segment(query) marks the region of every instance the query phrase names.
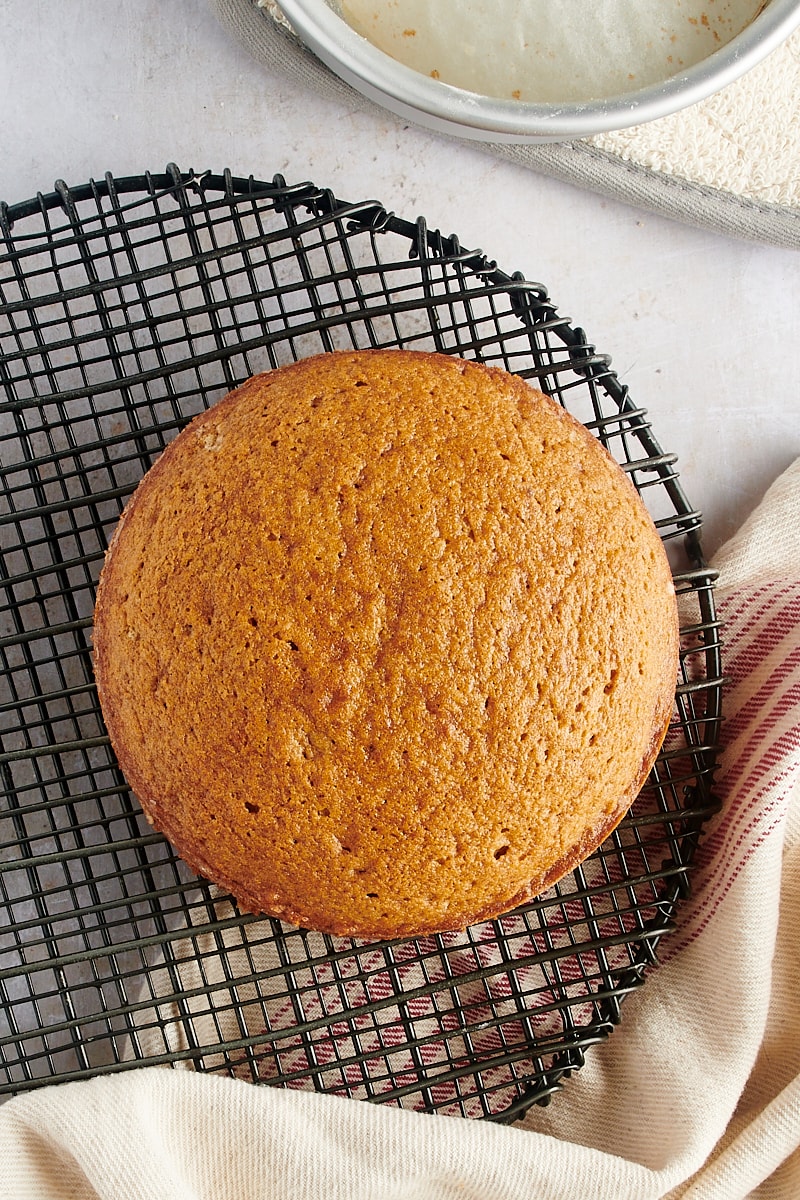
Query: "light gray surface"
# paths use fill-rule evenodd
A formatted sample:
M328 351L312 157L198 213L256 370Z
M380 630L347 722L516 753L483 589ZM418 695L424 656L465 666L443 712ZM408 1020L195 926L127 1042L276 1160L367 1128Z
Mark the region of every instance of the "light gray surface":
M0 198L12 203L49 189L58 177L75 186L108 170L120 176L163 170L166 163L268 178L281 171L290 182L311 179L349 200L373 198L410 220L422 213L431 227L456 233L465 247L481 248L505 270L543 281L561 310L584 327L630 386L633 398L648 409L661 444L678 454L686 494L706 515L706 546L710 551L735 530L771 481L800 453L800 371L795 352L800 319L800 257L794 253L688 226L542 174L469 144L409 127L351 95L323 96L278 68L264 68L219 22L206 0L167 4L160 0L87 0L71 6L53 0L0 0L0 96L4 118L0 135Z

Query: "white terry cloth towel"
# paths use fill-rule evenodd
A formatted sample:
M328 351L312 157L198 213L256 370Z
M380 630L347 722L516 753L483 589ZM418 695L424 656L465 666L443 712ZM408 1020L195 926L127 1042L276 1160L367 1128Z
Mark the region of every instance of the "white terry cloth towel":
M800 847L800 460L777 481L743 529L719 554L719 609L726 623L725 668L730 680L719 786L722 807L701 843L692 898L682 909L677 932L662 944L662 963L624 1005L622 1025L607 1042L590 1051L586 1064L544 1110L536 1108L512 1128L458 1118L431 1116L308 1092L280 1090L225 1077L152 1067L44 1089L14 1098L0 1109L0 1200L373 1200L740 1200L795 1200L800 1194Z

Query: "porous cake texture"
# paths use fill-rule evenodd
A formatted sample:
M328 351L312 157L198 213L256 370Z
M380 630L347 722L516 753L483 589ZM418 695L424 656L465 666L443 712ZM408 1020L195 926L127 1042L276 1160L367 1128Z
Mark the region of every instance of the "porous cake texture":
M626 475L588 431L558 405L514 375L449 356L393 350L330 353L252 378L191 424L171 443L135 492L112 539L98 589L94 635L95 669L105 720L120 763L147 816L195 870L229 890L243 908L335 934L371 939L454 929L500 914L546 889L607 837L633 801L653 764L672 711L678 659L678 626L671 572L655 527Z

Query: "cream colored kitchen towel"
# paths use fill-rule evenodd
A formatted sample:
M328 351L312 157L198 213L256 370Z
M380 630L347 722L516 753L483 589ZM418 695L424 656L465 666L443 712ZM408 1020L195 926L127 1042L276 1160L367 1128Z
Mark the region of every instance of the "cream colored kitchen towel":
M536 1108L513 1129L453 1117L435 1117L307 1092L286 1091L223 1077L151 1067L20 1095L0 1108L0 1200L503 1200L796 1200L800 1193L800 677L800 461L775 483L755 514L719 556L719 610L726 623L725 667L730 679L719 790L723 805L700 846L692 899L682 908L677 932L663 943L662 963L624 1005L622 1025L607 1042L590 1050L586 1064L544 1110Z
M687 223L778 246L800 248L800 30L764 61L719 93L676 114L648 124L579 141L538 145L482 145L487 152L577 185ZM335 76L281 24L277 4L269 0L208 0L219 19L247 51L273 72L286 72L325 97L364 109L376 107ZM269 83L265 79L264 103L268 103Z

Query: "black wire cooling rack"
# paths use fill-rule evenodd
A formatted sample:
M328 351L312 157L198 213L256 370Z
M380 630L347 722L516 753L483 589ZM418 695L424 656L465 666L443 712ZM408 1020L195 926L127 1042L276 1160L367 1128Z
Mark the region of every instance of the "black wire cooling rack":
M549 1095L618 1022L622 999L641 983L685 893L698 834L714 806L711 783L720 714L721 668L712 584L699 544L700 515L685 500L673 463L603 356L557 311L543 286L506 273L456 240L395 217L376 202L344 203L313 185L178 172L172 165L164 173L67 187L0 211L1 684L0 901L0 1094L150 1063L172 1064L432 1111L508 1120ZM645 789L626 820L586 863L553 890L505 917L456 934L364 945L239 914L229 899L195 877L143 820L109 747L92 678L91 637L95 586L105 549L126 499L169 440L198 412L248 376L309 354L336 348L395 347L434 349L496 364L534 381L583 420L630 474L668 544L684 617L682 662L671 731Z

